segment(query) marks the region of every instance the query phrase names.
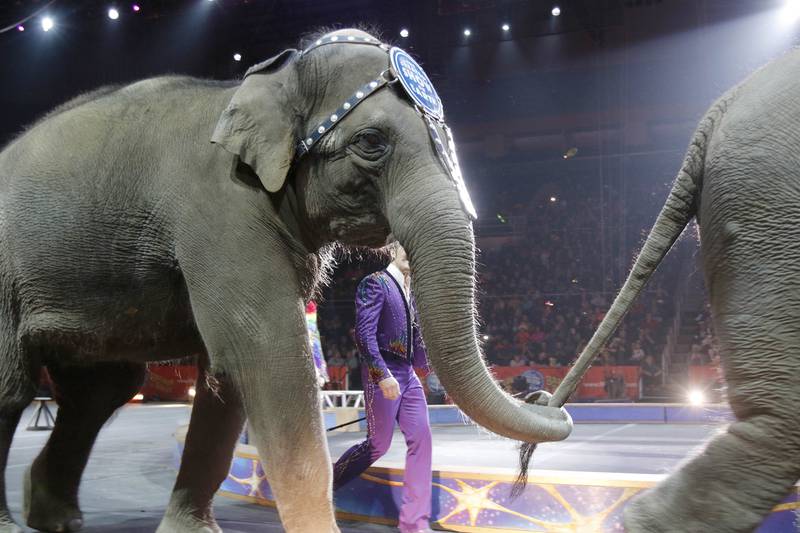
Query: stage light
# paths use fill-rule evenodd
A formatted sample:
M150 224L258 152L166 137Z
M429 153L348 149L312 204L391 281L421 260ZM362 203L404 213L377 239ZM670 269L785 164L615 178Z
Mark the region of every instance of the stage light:
M561 14L561 10L559 6L554 6L551 11L551 14L556 17L557 17Z
M510 25L506 23L504 23L501 27L504 32L508 32L510 29Z
M194 398L196 395L196 391L195 387L190 387L187 392L187 393L190 398Z
M21 24L17 26L17 30L20 32L21 32L25 31L25 27Z
M469 28L465 28L463 32L464 36L469 37L471 34L471 30Z
M45 16L41 21L41 26L43 30L43 31L47 32L51 30L54 26L54 21L51 17L47 16Z
M557 201L557 197L553 196L552 195L549 199L549 200L551 203L555 203Z
M800 0L786 0L783 7L780 12L780 15L783 23L788 25L794 23L800 16Z
M483 338L484 341L488 341L490 339L489 335L485 334L484 334L482 338Z
M705 394L700 390L691 390L688 395L688 400L691 405L695 406L699 406L704 404L706 400L705 399Z
M138 13L141 9L139 5L138 4L134 4L133 3L132 8L133 11Z
M236 53L233 55L233 59L238 62L239 61L241 61L242 57L242 55L238 53Z
M108 16L111 20L115 20L119 19L119 12L118 10L114 8L110 8L108 11Z
M548 300L544 302L544 305L548 307L554 307L554 302Z
M407 38L409 35L409 31L406 29L404 28L400 30L400 36L403 38Z

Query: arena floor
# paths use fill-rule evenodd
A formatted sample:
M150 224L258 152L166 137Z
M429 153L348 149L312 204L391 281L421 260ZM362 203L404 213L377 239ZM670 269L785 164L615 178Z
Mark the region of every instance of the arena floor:
M176 474L173 457L175 446L174 432L177 426L189 423L190 407L182 404L127 405L101 432L85 473L80 498L85 517L85 533L153 533L161 518ZM624 424L580 424L566 442L541 445L535 454L533 470L557 470L659 474L667 472L686 457L692 455L719 426L704 425ZM471 426L434 428L434 468L443 468L454 465L516 468L516 452L514 443L497 438ZM16 519L21 522L21 475L47 439L49 432L26 431L25 427L33 412L30 407L23 416L12 447L6 472L10 508ZM273 509L218 497L215 503L215 515L226 533L281 532L282 528ZM363 433L338 433L330 437L331 454L335 458L348 447L363 438ZM342 521L342 532L386 532L397 530L384 526ZM391 450L383 461L388 466L403 462L405 452L402 435L398 432Z

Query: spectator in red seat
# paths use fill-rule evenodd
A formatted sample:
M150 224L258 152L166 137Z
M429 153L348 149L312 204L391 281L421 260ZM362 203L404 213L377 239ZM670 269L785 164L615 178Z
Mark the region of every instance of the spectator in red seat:
M346 363L339 352L337 348L331 351L332 354L328 361L328 367L341 367L346 365Z
M528 365L528 361L522 354L518 354L510 361L509 366L514 367L526 366Z
M645 358L645 353L641 346L641 344L637 341L632 344L631 362L634 364L641 364Z
M693 366L703 365L706 364L706 357L701 348L700 344L692 344L690 351L689 358L689 364Z
M654 357L651 355L647 355L641 365L641 375L643 387L643 396L651 396L655 394L661 386L662 382L662 371L661 366L656 364Z

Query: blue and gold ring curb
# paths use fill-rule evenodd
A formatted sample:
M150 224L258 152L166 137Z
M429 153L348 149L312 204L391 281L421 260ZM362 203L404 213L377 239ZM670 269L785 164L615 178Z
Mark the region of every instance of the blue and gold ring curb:
M622 511L629 500L639 492L655 485L666 476L659 475L583 472L537 471L530 475L527 487L517 499L511 500L509 493L517 473L506 468L441 466L433 471L432 520L435 526L458 532L559 531L584 531L601 532L622 531ZM390 525L396 525L404 470L401 465L379 460L380 466L373 466L361 476L336 492L335 497L338 518ZM228 476L220 488L220 494L226 497L267 506L275 506L274 498L254 446L238 444ZM781 503L777 506L759 528L757 533L796 533L798 516L800 512L800 486ZM179 428L176 434L178 457L182 451L187 428ZM450 418L439 413L431 418ZM332 418L326 412L326 421Z

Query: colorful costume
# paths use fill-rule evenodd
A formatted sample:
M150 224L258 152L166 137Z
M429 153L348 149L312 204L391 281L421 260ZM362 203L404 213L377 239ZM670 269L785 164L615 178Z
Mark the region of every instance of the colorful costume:
M420 335L413 298L407 297L403 289L403 278L398 269L392 265L387 269L367 276L359 285L356 297L356 340L362 360L362 377L364 385L368 428L366 440L345 452L334 467L334 489L338 488L358 476L386 452L390 446L396 420L405 436L408 448L399 527L402 532L414 532L428 528L431 508L431 435L424 390L413 368L428 368L427 355ZM378 382L392 376L399 382L400 396L397 400L385 400Z
M311 301L306 305L306 320L310 343L314 362L318 378L323 384L329 381L329 377L326 362L322 351L320 335L317 324L317 308L315 302Z

